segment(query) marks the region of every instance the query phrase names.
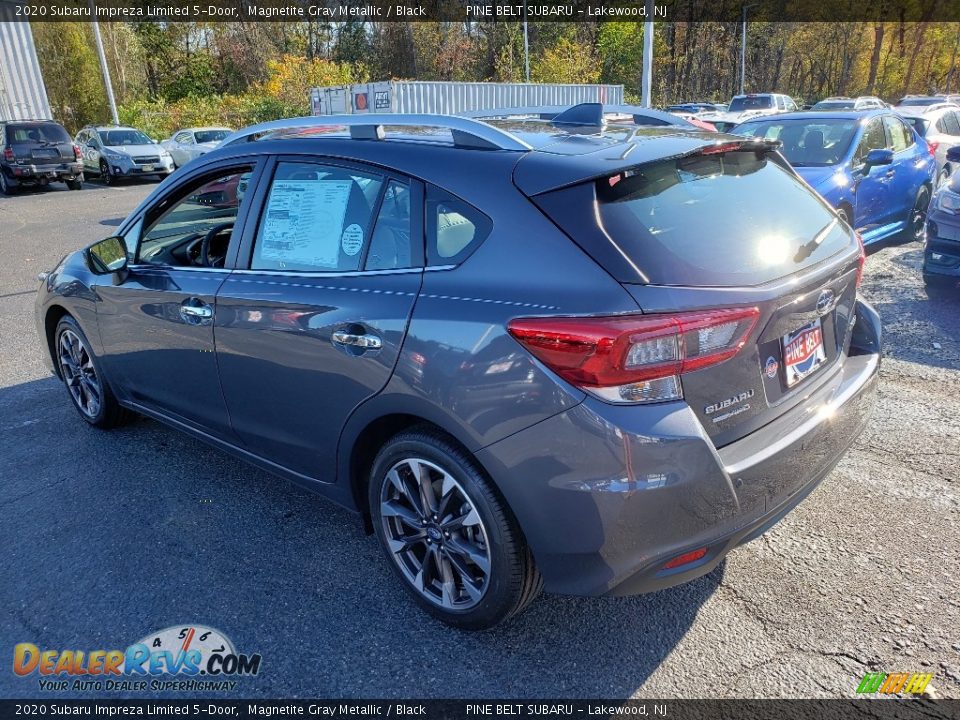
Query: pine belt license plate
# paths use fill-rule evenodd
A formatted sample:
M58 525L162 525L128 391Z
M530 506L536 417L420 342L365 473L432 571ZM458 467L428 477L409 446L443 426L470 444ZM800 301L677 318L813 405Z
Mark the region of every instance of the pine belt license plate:
M792 387L814 372L825 362L826 358L823 341L821 318L814 321L793 332L782 336L782 347L786 381L788 387Z

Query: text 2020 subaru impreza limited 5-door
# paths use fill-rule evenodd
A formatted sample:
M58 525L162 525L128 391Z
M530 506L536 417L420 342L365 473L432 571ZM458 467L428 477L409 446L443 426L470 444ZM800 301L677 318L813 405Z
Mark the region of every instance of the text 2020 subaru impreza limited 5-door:
M878 315L856 295L864 256L857 235L797 177L771 143L711 133L604 123L578 107L575 125L533 117L482 121L436 116L368 116L280 121L246 129L160 185L120 227L117 235L69 256L43 278L37 303L38 328L53 365L85 421L109 428L131 411L154 417L355 509L373 530L400 582L427 611L459 628L487 628L522 610L540 592L619 596L664 588L709 573L731 549L761 534L804 498L834 466L866 423L880 366Z

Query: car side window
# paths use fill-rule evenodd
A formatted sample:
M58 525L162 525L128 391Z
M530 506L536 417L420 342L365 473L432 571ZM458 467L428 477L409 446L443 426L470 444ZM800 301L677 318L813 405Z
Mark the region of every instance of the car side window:
M880 118L873 118L868 123L862 136L855 155L854 160L855 165L862 164L870 150L887 148L887 143L886 136Z
M183 144L192 144L192 138L191 133L183 132L178 134L176 138L175 138L178 143Z
M492 230L492 220L469 204L438 188L431 186L427 189L426 204L427 259L430 266L458 264L467 258Z
M414 255L412 243L411 214L411 193L409 184L395 180L390 180L382 197L378 214L366 255L364 270L381 270L409 268L414 266Z
M136 261L140 263L168 266L202 266L201 250L205 235L210 235L208 255L215 268L223 265L233 226L239 213L252 167L242 167L221 170L192 181L178 190L174 201L153 218L147 212L147 223L137 248Z
M251 263L251 270L282 270L304 272L346 272L360 270L374 230L377 210L385 183L384 176L357 170L314 163L279 162L259 222ZM384 228L378 241L378 263L399 262L394 256L387 257L387 235L394 241L393 227L401 227L400 210L394 205L396 223L388 230ZM400 202L395 187L394 200Z
M781 110L784 110L786 106L784 100L783 96L776 95L775 97L777 108Z
M892 149L895 153L903 151L913 144L913 135L912 131L908 129L902 121L897 118L890 116L884 116L884 122L887 127L891 140Z
M942 131L953 136L960 136L960 115L955 111L950 111L944 115L943 120L946 126L945 130Z

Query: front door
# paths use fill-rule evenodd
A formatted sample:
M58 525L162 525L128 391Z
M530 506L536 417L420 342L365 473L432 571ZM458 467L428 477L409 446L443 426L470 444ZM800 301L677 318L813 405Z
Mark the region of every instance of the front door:
M243 229L242 194L236 193L241 181L249 178L253 165L235 164L185 180L146 211L140 226L127 240L134 259L123 282L98 286L98 321L108 374L118 379L123 398L222 438L231 437L217 370L214 340L217 292L231 272L225 266L233 235Z
M856 181L855 196L854 221L852 225L863 234L865 240L869 241L872 233L880 232L890 221L891 214L889 210L890 198L890 185L892 174L890 166L867 167L864 163L867 155L871 149L882 149L888 146L887 138L881 118L876 117L870 120L864 131L853 159L853 165L855 170L859 167L859 175Z
M249 257L247 269L238 269L228 277L218 293L215 329L220 375L233 428L248 450L299 475L331 482L338 439L346 419L356 406L385 387L396 362L422 279L422 211L411 213L411 207L423 208L420 184L371 169L291 158L277 162L269 188L257 193L261 207L259 225L247 229L240 257Z

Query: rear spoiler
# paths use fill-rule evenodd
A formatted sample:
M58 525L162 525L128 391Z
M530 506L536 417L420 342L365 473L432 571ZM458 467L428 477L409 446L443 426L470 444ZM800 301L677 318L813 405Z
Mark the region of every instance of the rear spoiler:
M520 159L514 171L514 182L526 195L531 196L606 177L646 164L700 154L715 154L737 151L752 151L762 155L772 154L772 159L793 174L797 173L777 151L782 146L779 141L723 135L714 133L682 131L651 136L641 135L627 142L610 145L595 151L576 156L576 162L571 162L571 156L546 152L529 153Z

